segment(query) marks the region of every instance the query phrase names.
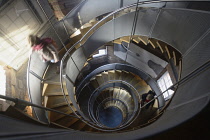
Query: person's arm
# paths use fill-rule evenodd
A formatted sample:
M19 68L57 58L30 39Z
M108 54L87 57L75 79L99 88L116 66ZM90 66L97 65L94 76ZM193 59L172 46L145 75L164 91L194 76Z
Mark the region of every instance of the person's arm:
M59 60L59 59L56 49L53 47L55 46L49 45L48 48L52 54L53 56L53 58L56 64Z
M54 59L54 60L56 64L59 60L58 55L57 56L56 52L52 52Z

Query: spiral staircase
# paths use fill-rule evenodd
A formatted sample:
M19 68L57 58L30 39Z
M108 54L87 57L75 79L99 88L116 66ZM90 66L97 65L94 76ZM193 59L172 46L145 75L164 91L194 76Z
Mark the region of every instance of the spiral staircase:
M209 78L205 79L209 74L209 41L208 37L210 33L210 12L204 8L205 4L197 2L189 2L188 5L184 2L162 2L158 1L148 2L141 2L119 7L113 10L101 9L104 13L103 14L95 12L96 16L85 21L83 25L78 28L80 35L76 30L71 33L70 40L59 52L61 59L60 75L55 73L56 68L56 64L43 64L37 60L37 56L34 54L29 62L29 73L28 84L34 115L33 117L28 116L14 107L10 107L5 114L19 120L24 120L24 122L16 122L20 126L25 126L24 131L15 132L20 135L19 139L28 139L36 128L37 135L39 139L55 139L60 138L65 139L69 138L80 139L141 139L156 134L180 124L194 116L204 108L209 102ZM162 93L156 81L162 73L166 65L170 65L175 81L172 86ZM142 104L142 96L151 90L155 92L154 98L146 104ZM175 92L172 98L166 101L162 94L168 90L174 90ZM78 5L74 10L80 10L89 4L94 3L92 0L81 3L85 5ZM66 28L70 30L72 25L68 18L62 22L66 24ZM94 57L101 49L106 50L106 55ZM149 109L145 108L148 103L152 103ZM34 88L33 84L37 82L38 86ZM40 68L33 68L39 63ZM36 91L39 86L42 92ZM152 63L145 65L151 59ZM36 126L31 126L31 122L36 124ZM28 133L29 137L23 135Z

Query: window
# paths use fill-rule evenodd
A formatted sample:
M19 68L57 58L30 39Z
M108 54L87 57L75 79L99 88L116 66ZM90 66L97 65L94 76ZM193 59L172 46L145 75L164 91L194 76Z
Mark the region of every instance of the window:
M37 8L35 8L34 4L30 1L32 0L25 0L26 4L28 4L28 5L33 13L34 13L35 16L42 25L43 21L40 15L37 10Z
M157 82L162 92L163 92L171 86L173 85L172 81L168 72L165 72L158 80ZM165 99L166 100L170 99L174 92L174 91L170 89L166 91L163 95Z
M97 54L93 55L93 58L105 55L107 54L107 49L100 49Z
M28 53L30 48L28 46L27 36L32 33L34 33L38 31L41 26L37 19L37 14L32 14L33 11L28 9L29 8L23 0L18 1L10 0L6 0L9 1L5 4L6 8L0 8L0 12L2 10L3 13L6 13L0 17L0 60L4 65L8 65L13 68L17 70L21 67L23 63L25 63L28 58ZM28 2L30 1L28 0L26 1ZM11 4L7 4L11 2Z

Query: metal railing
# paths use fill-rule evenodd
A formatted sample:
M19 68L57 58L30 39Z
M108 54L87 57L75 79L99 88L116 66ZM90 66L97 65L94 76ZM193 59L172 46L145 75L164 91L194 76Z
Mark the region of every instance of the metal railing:
M63 71L63 63L64 63L66 58L71 58L72 60L72 53L71 53L75 48L79 46L80 47L85 43L92 34L95 31L104 24L109 21L117 17L114 17L113 15L127 8L133 7L137 5L147 4L152 3L157 3L162 1L144 1L146 2L141 2L137 4L132 4L132 5L121 8L111 13L104 18L99 22L94 25L79 41L70 48L64 56L62 60L61 61L61 65L60 69L61 73L60 76L61 86L63 93L65 93L66 92L65 85L64 77L65 75ZM161 96L167 91L173 87L177 86L183 83L188 80L193 76L195 76L198 72L202 71L207 67L209 67L209 60L206 65L206 63L195 70L191 73L186 76L166 90L156 97L153 100L157 99L160 95ZM75 116L94 128L99 129L97 130L107 131L105 130L101 129L94 126L95 125L88 122L87 122L76 113L75 112ZM30 58L29 60L29 67L28 74L27 78L29 82L30 78L29 80L29 74L33 74L34 76L38 78L38 77L35 72L33 73L30 69ZM145 106L148 104L153 101L151 101L149 102L140 108L146 107ZM30 87L28 87L29 95L30 97ZM73 112L74 112L72 108L71 107L70 103L68 103L70 108L71 108ZM64 94L64 96L67 102L68 102L67 98ZM64 28L67 32L65 25L64 23ZM73 82L71 81L69 82L73 84ZM74 61L75 65L77 64ZM47 108L43 108L41 109L45 109ZM45 79L40 79L43 80Z
M77 118L79 118L73 115L67 114L63 112L49 108L45 107L35 104L34 104L31 102L16 98L6 96L2 95L0 95L0 98L10 101L14 102L16 105L30 106L45 110L45 111L49 111L65 115L66 116Z
M57 40L56 38L58 38L57 44L59 41L63 47L67 50L67 48L65 48L65 45L62 39L56 29L57 28L59 28L59 31L62 27L66 34L66 38L68 41L68 36L74 32L69 32L68 28L65 23L67 20L75 16L71 14L68 14L65 18L58 22L54 24L51 21L51 20L46 13L43 7L40 3L39 0L37 0L37 3L40 7L47 19L47 20L52 28L52 29L55 33L56 37L51 37L55 40ZM40 80L40 84L45 80L42 75L37 74L37 72L31 69L31 55L29 58L27 72L27 81L28 93L30 101L32 101L30 85L30 75L32 75L39 79ZM91 28L77 43L73 46L71 47L74 48L80 42L85 42L85 38L87 40L89 35L93 34L89 32L95 31L101 26L112 19L112 14L110 14L104 18L98 23ZM49 28L40 36L43 37L48 37L52 36L51 29L51 28ZM72 9L69 13L73 13L86 1L84 0ZM123 8L116 10L113 14L117 13L123 10L124 9L135 6L137 4L132 4L131 6L127 6ZM144 4L155 3L159 1L152 1L154 2L146 1L144 2L140 2L140 4ZM70 54L69 52L74 49L71 49L66 53L64 57L65 57ZM39 119L35 110L34 113L37 119ZM45 70L43 72L44 74L48 67L49 66L46 66ZM118 16L114 17L115 18ZM64 26L59 26L62 25ZM71 30L73 31L72 28ZM126 12L125 14L127 14ZM103 24L101 24L102 22ZM75 114L76 116L76 113Z
M127 119L129 114L128 111L127 107L123 101L119 99L109 97L105 99L98 105L95 117L95 121L96 121L98 126L102 128L108 128L106 129L110 128L106 126L99 121L100 119L99 114L100 110L104 104L110 104L114 102L114 105L111 105L116 107L119 109L120 109L123 119L121 123L117 126L114 128L118 128L123 126L125 121L126 122L128 121L126 121ZM108 106L103 107L105 108Z
M102 84L93 91L89 98L88 104L88 108L89 116L93 119L91 120L95 120L95 122L98 122L95 118L93 114L94 114L93 112L93 108L95 101L100 94L101 92L101 90L105 90L106 89L112 87L114 88L120 86L118 87L122 87L120 85L116 85L116 83L122 84L122 83L126 85L130 89L132 90L128 93L131 93L131 96L134 101L134 107L133 112L129 118L130 119L126 121L128 122L126 123L122 126L116 129L122 129L126 127L127 125L128 127L127 123L128 123L133 119L134 122L135 120L136 119L138 115L136 115L136 113L139 114L139 113L141 109L139 109L140 105L141 98L139 93L138 92L130 83L120 80L110 80L108 81L107 81ZM105 88L105 89L102 88L107 85L108 85L110 86L106 87ZM114 83L114 87L112 86ZM137 116L136 117L136 118L133 117ZM110 84L112 85L109 85Z
M130 7L135 7L143 4L156 3L161 2L159 1L149 1L145 2L142 2L135 4L130 5L119 9L111 13L106 16L100 21L93 26L91 28L81 39L70 48L64 56L61 61L60 74L61 86L63 93L65 88L66 89L67 88L66 85L67 85L65 82L66 79L69 83L70 82L73 86L74 84L73 80L69 80L69 78L65 78L65 80L64 79L64 77L69 77L64 71L63 65L65 61L71 59L76 67L76 68L78 71L79 74L80 72L80 71L77 65L73 59L72 56L73 52L71 51L74 51L81 47L95 31L109 21L112 20L118 16L113 16L113 15L117 14L125 9L132 8ZM76 106L78 112L82 112L79 108L77 103L76 102L78 101L72 101L76 99L72 98L70 100L75 103L74 106ZM83 114L80 115L82 116L78 116L84 121L88 121L90 120L86 120ZM72 90L70 94L74 94ZM109 130L105 130L101 129L104 131L108 131ZM91 125L95 124L93 123L89 124ZM75 115L79 115L77 114L75 113ZM118 130L120 129L116 129L114 130ZM122 16L122 15L123 14L119 15ZM133 119L132 123L134 121ZM136 9L138 9L137 7ZM67 98L66 96L65 98ZM110 129L109 131L111 131ZM135 21L136 23L136 20ZM64 95L65 97L65 94ZM96 126L97 128L97 125Z

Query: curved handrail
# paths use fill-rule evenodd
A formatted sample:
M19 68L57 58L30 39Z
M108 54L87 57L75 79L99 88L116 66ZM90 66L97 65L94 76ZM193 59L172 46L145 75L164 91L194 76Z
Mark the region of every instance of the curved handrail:
M98 105L96 113L98 113L96 115L97 117L97 121L95 118L95 120L99 123L97 123L97 124L102 127L105 128L110 128L98 122L99 118L99 110L100 108L103 104L105 102L114 101L112 100L120 102L124 107L125 105L126 114L128 114L128 109L124 102L121 101L121 100L109 97L105 99ZM119 108L120 110L124 119L123 120L121 123L122 124L120 124L116 127L114 128L120 128L127 118L128 117L123 115L124 114L122 110L122 109Z
M81 43L82 39L84 39L87 34L95 27L101 22L99 22L91 28L85 35L85 36L82 37L78 42L73 45L71 49L70 48L66 54L65 54L63 58L64 58L70 53L68 52L72 52L70 51L74 49L76 45L80 44L81 46L80 41ZM162 96L163 93L167 91L164 91L164 92L155 98L154 97L154 101L157 97ZM109 15L104 18L104 19L107 18L110 14ZM147 105L146 103L143 107ZM168 90L171 88L166 89ZM113 11L112 15L114 13ZM150 103L149 101L148 105Z
M140 2L141 4L155 3L155 2L167 2L167 1L153 1L153 2L150 1ZM84 39L84 37L83 38L81 38L81 40L77 42L75 45L74 44L72 48L74 48L74 46L75 46L78 44L82 41L82 39ZM93 30L93 28L90 29L86 34L86 36L90 32L90 30ZM69 53L70 51L68 51L68 54L67 53L65 54L66 57L66 54L69 55ZM93 26L93 27L99 24L98 22L96 25ZM29 76L27 76L27 79L29 79ZM30 89L27 90L30 92ZM61 67L61 71L62 71L62 67ZM106 19L104 18L104 19ZM28 74L27 75L28 75ZM62 76L62 75L61 75ZM62 77L61 78L62 78Z
M78 115L73 109L67 99L64 89L64 85L63 84L64 82L62 73L63 69L62 70L63 65L63 61L61 61L61 62L60 66L61 64L60 71L60 79L62 92L64 96L64 98L70 108L74 114L75 115L80 118L82 117ZM71 99L70 98L70 100L71 100Z
M2 95L0 95L0 98L10 101L11 101L19 105L23 105L28 106L36 107L40 109L42 109L46 111L50 111L61 114L71 117L78 118L78 117L68 114L64 113L60 111L45 107L35 104L34 104L31 102L26 101L18 98L14 98Z
M70 53L75 47L76 45L80 44L81 47L81 43L84 38L86 38L89 33L93 30L101 23L110 17L111 17L115 14L125 9L136 6L138 4L134 3L136 4L132 4L128 6L123 7L114 11L115 12L112 12L106 16L94 25L87 31L89 32L86 32L84 36L71 47L66 53L63 57L62 60L64 60ZM163 1L158 0L156 1L149 1L139 2L140 5L154 3L158 3ZM110 20L112 20L111 18Z
M29 73L30 69L31 56L29 56L28 64L27 69L27 77L26 75L27 81L27 91L29 96L29 100L32 104L31 90L30 92L29 79L30 81L29 77L30 71ZM36 118L39 120L39 119L36 112L32 106L32 109Z
M121 80L110 80L104 83L94 90L90 96L88 103L89 116L93 116L89 113L91 112L90 105L93 103L91 102L94 95L97 91L100 91L101 87L102 87L110 83L118 83L116 82L121 83L123 83L132 88L135 92L134 91L135 97L132 98L137 99L139 100L135 103L139 103L139 105L135 105L136 109L133 110L135 110L134 113L128 122L131 121L131 120L134 116L135 114L138 110L139 106L141 106L140 103L140 99L141 101L140 95L135 87L133 86L129 83L125 81ZM136 119L135 117L132 121L132 122L136 120ZM122 129L126 127L121 127L123 128L119 128ZM137 114L136 116L138 116Z
M30 102L32 102L31 90L29 82L30 82L30 78L29 78L30 76L29 75L31 74L35 76L37 78L42 80L40 81L44 81L43 76L42 74L42 77L36 74L36 72L32 71L31 70L31 60L32 58L30 54L28 61L27 74L26 79L27 77L27 89ZM68 50L65 47L65 46L62 40L61 41L61 37L58 34L55 29L55 26L60 24L60 23L64 21L60 21L54 24L51 23L50 19L45 12L39 1L37 1L37 2L40 7L42 11L46 17L51 26L55 32L55 33L57 37L60 41L62 45L63 45L66 50ZM35 111L33 107L32 108L33 112L35 116L38 120L40 120L38 116L36 111ZM40 36L44 36L45 34L50 32L50 28L49 28ZM43 72L44 74L46 71L48 66L49 66L49 64ZM64 28L65 30L65 27Z
M87 78L91 77L97 74L98 71L100 73L102 70L99 69L103 69L104 71L107 71L108 70L109 71L109 70L118 70L118 69L116 69L116 66L122 66L123 68L124 66L129 67L129 69L133 69L134 71L132 71L133 74L138 75L139 77L142 77L139 75L135 73L134 73L134 71L139 71L152 80L152 81L157 84L157 82L149 75L146 72L136 67L131 65L128 65L128 64L122 64L122 63L109 63L109 64L104 65L97 68L88 75L80 83L85 83L85 85L84 85L82 87L80 85L78 86L79 88L76 90L76 93L78 93L78 97L80 93L80 91L78 91L78 89L81 89L88 84L88 81L89 79ZM110 66L114 67L114 69L112 69L110 68L110 69L103 69L104 67L109 67ZM128 72L131 72L131 71L127 70ZM100 70L100 71L97 70ZM145 79L142 79L145 80ZM79 93L78 93L79 92Z
M87 37L89 33L97 27L101 22L105 21L105 19L109 19L107 18L112 17L112 15L118 12L123 10L134 6L139 5L139 3L135 4L134 4L127 6L126 6L115 11L111 13L104 17L101 21L97 23L92 27L91 28L82 38L69 49L63 57L61 61L60 73L60 77L62 92L63 90L64 92L63 77L63 63L68 55L70 59L72 55L70 52L74 49L75 49L77 45L81 45L78 47L82 47L81 46L83 39L85 39L86 36L88 40L88 37ZM146 1L144 2L140 2L140 5L145 4L153 3L157 3L161 1ZM86 121L85 120L81 118L82 121ZM63 91L64 97L65 95L65 94ZM71 105L68 102L69 106ZM74 113L76 114L75 111Z
M78 43L74 44L74 46L76 45L84 39L87 34L89 34L91 30L93 30L96 26L100 25L98 24L100 23L109 17L109 15L112 15L110 14L108 15L95 25L85 34L86 35L82 37ZM29 79L30 67L31 57L30 57L28 65L29 66L27 70L27 75L28 83L27 81L28 86L28 90L30 98L31 100L31 96L30 93L31 95L29 84ZM130 7L137 5L135 4L130 5L132 6L127 6L123 8L117 10L113 13L117 13L117 12L127 8ZM154 2L148 1L144 1L146 2L140 2L141 4L145 4L159 2L161 1L152 1ZM66 55L69 55L69 52L73 49L69 49L69 50L65 55L66 58ZM62 83L61 85L63 93L64 91L64 90L62 86ZM76 113L74 114L78 117L79 117ZM49 31L48 29L44 34ZM61 61L61 65L62 63L64 61ZM66 98L64 99L67 101L68 101ZM59 39L60 41L60 37L58 37ZM62 72L62 68L61 66L61 70ZM73 110L71 107L71 106L69 107ZM52 23L51 26L53 27ZM62 40L61 43L63 44ZM62 79L62 75L61 78L59 79ZM59 35L57 34L56 34L57 36ZM56 24L58 24L57 22ZM73 46L72 48L74 48Z
M93 91L89 99L88 103L91 104L92 103L91 100L96 92L99 91L100 91L101 87L103 87L108 84L113 83L123 83L129 87L131 87L134 91L134 95L131 94L131 96L135 96L133 98L136 96L137 97L139 97L134 99L138 99L137 102L138 103L139 101L139 104L141 100L140 95L136 88L134 86L127 82L122 80L110 80L108 81L107 81L102 84Z

